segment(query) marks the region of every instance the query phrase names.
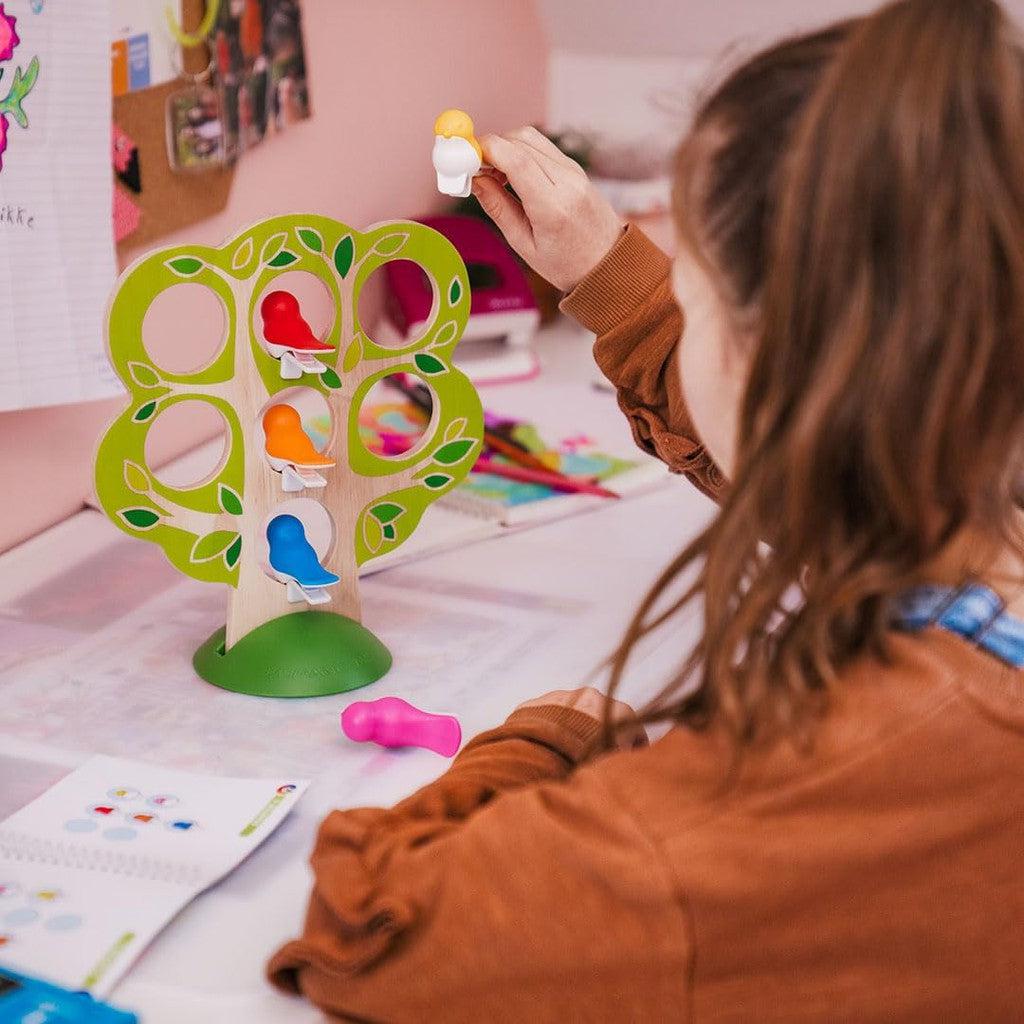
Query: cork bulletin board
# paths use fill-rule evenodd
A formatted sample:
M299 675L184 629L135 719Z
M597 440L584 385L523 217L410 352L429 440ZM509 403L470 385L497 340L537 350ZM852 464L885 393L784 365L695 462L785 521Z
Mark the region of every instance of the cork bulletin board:
M177 172L170 165L167 152L166 127L168 98L188 85L187 79L183 79L115 97L113 105L114 121L138 146L142 188L140 194L129 193L132 200L141 210L139 227L118 245L118 252L144 245L171 232L217 213L226 206L234 177L234 166L229 166L197 173ZM183 65L187 73L199 73L207 66L211 54L204 46L190 49L183 54ZM183 0L183 27L189 32L199 26L205 7L204 0ZM123 185L115 182L115 188L124 189Z

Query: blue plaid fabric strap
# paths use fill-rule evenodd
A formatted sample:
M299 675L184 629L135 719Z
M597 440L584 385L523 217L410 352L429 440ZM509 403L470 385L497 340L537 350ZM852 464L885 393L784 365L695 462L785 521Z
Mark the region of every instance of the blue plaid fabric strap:
M911 632L932 626L955 632L1013 667L1024 667L1024 622L1006 612L1002 599L987 586L972 584L961 588L927 585L909 591L896 602L895 623L897 627Z

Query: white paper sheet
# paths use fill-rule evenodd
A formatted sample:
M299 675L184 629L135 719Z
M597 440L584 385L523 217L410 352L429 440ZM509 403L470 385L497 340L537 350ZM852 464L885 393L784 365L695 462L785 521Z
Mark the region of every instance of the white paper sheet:
M73 988L86 988L99 995L107 995L147 944L186 903L241 862L279 825L308 786L308 780L294 778L252 779L202 776L135 761L103 756L92 758L0 824L0 962Z
M4 0L5 15L14 15L18 41L9 60L0 61L0 112L13 84L18 66L26 73L34 56L39 60L38 77L21 104L29 126L19 126L13 113L6 113L6 144L0 163L0 411L102 398L123 390L107 365L102 332L103 313L115 276L112 218L110 0L91 0L87 3L45 3L37 15L29 0ZM0 25L3 39L10 34Z

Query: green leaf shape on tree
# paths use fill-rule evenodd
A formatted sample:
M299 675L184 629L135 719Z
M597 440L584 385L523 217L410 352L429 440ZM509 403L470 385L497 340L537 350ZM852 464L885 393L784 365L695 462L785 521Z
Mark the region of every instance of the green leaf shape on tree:
M322 253L324 246L323 239L319 232L312 228L306 227L300 227L296 229L296 234L303 246L309 251L317 254Z
M133 421L137 423L143 423L152 418L157 409L158 402L154 400L146 403L135 411L132 417Z
M117 513L133 530L146 531L151 529L161 521L161 516L150 508L140 507L121 509Z
M369 510L371 515L381 524L389 523L400 517L406 511L403 506L394 502L384 502L374 506Z
M241 272L251 263L254 252L254 245L253 238L249 237L237 248L231 262L231 269L237 272Z
M167 261L167 266L177 275L184 278L195 276L205 265L203 261L197 258L190 256L180 256Z
M279 231L266 240L262 248L260 260L263 265L272 265L272 262L284 247L288 237L287 231Z
M336 269L340 277L344 279L347 275L352 266L354 259L354 240L351 234L347 234L340 240L335 248L333 255L333 261Z
M138 361L132 361L127 364L128 371L132 379L140 388L147 389L151 389L158 386L162 383L162 379L153 367L145 363Z
M377 240L372 247L371 252L376 255L385 256L392 256L399 252L405 245L409 238L409 233L397 232L391 234L385 235Z
M219 556L240 537L236 531L219 530L197 538L190 553L190 561L198 563L212 560Z
M452 482L453 478L446 474L436 473L426 476L423 480L424 485L432 490L437 490L443 488Z
M448 321L439 329L434 338L430 344L429 348L443 348L449 345L456 339L459 329L457 321Z
M148 494L151 489L150 477L144 468L138 464L129 460L124 460L123 473L125 486L132 492L136 494Z
M223 511L234 516L239 516L243 514L243 506L242 501L239 495L236 491L226 484L222 483L218 485L218 500Z
M476 445L476 441L471 439L462 439L449 442L445 444L435 452L433 458L437 463L447 466L454 465L463 460Z
M362 517L362 540L369 552L375 554L379 552L383 542L383 529L377 520L372 515L364 514Z
M239 561L242 549L242 538L239 536L226 550L224 554L224 562L228 569L234 569L237 565Z
M294 253L287 249L282 249L274 258L269 261L268 266L275 268L281 268L286 267L298 261L298 256Z
M332 390L337 390L341 388L341 380L336 371L332 368L328 368L320 375L320 379L326 387Z
M417 353L414 357L414 362L419 371L426 375L431 376L446 373L449 368L445 363L433 355L426 353Z
M363 352L362 336L357 334L349 345L345 353L343 361L343 371L348 372L353 371L362 358Z
M390 523L382 526L382 532L385 539L393 541L397 538L397 532L394 523Z
M463 292L462 285L458 278L454 278L450 284L448 292L448 301L451 306L457 305L461 299Z
M462 436L468 425L467 417L459 417L451 422L446 429L443 436L445 442L454 440Z

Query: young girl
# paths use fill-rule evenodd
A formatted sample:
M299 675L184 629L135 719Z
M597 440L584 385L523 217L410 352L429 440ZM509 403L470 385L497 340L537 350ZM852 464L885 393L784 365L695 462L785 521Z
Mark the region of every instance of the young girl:
M575 165L529 128L486 140L486 156L516 191L477 178L478 199L526 261L569 293L563 307L598 335L595 358L617 387L637 440L722 503L717 520L665 570L612 660L612 692L634 643L694 599L703 605L703 640L640 721L674 725L655 745L637 750L628 731L603 744L601 714L621 720L628 710L589 691L551 693L517 709L503 726L472 740L443 777L392 809L333 812L322 826L313 860L316 882L304 934L272 958L270 977L345 1019L384 1021L767 1021L1020 1020L1024 1011L1024 675L1024 555L1017 502L1024 434L1024 57L1015 31L993 0L903 0L867 17L773 47L737 69L702 106L680 153L674 194L680 253L673 266L634 227L624 230Z

